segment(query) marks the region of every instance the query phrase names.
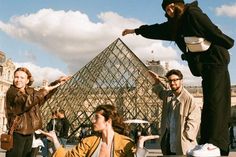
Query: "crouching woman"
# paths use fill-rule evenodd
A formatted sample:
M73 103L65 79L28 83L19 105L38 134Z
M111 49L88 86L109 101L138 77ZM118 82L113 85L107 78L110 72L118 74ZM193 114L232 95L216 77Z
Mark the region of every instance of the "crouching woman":
M72 150L67 150L61 146L54 132L49 132L49 133L42 131L42 133L48 136L53 142L56 148L56 153L55 151L54 157L111 157L133 157L136 155L139 157L143 157L145 153L148 152L144 148L140 148L136 149L135 143L128 137L118 133L124 131L124 125L123 120L118 114L115 107L111 105L101 105L96 108L94 113L94 117L92 121L94 131L100 134L95 135L85 138L76 146Z

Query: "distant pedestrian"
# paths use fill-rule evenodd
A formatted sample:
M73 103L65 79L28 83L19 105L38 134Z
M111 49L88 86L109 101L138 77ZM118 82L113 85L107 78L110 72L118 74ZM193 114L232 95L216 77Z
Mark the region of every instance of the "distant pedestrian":
M52 111L51 115L51 119L50 120L46 126L46 130L49 131L54 131L58 137L62 126L61 122L57 115L57 111ZM53 143L49 140L48 140L46 136L42 138L43 144L44 142L44 147L42 147L42 156L45 157L50 157L55 151L55 149Z
M70 125L69 120L67 118L65 114L65 111L62 109L60 109L57 113L57 115L60 120L61 128L58 136L59 138L59 140L63 147L64 146L65 148L67 141L68 136Z
M230 127L230 145L232 149L235 149L236 147L236 126L233 125L233 123Z

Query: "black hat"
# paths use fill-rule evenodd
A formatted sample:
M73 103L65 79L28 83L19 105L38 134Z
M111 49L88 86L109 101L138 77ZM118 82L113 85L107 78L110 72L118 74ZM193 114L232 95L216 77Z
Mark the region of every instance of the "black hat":
M163 0L162 5L163 10L165 10L166 6L172 3L180 2L184 3L184 0Z

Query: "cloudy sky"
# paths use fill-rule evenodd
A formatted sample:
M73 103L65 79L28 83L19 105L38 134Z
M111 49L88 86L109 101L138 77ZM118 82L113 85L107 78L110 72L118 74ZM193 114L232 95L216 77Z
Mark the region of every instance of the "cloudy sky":
M0 0L0 51L2 51L18 66L26 66L31 70L35 78L36 83L40 84L44 78L51 81L62 75L72 75L79 70L92 59L102 51L117 38L121 38L126 44L145 64L147 60L159 59L164 66L167 61L171 68L178 68L184 72L186 84L196 85L200 85L200 79L191 75L185 62L180 59L181 52L173 42L165 42L157 40L146 39L140 36L132 35L122 37L121 32L126 28L136 28L143 24L147 24L160 23L166 20L164 16L164 12L161 7L161 0L65 0ZM199 5L202 9L223 32L235 39L236 39L236 0L199 0ZM229 66L232 84L236 84L236 51L236 47L230 49L231 57L231 62ZM184 2L191 2L191 0L187 0Z

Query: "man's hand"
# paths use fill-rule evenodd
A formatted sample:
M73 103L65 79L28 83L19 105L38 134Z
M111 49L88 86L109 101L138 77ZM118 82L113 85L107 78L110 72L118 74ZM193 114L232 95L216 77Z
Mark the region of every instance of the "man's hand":
M148 70L149 73L152 78L154 79L155 83L156 85L156 83L160 83L160 80L158 74L150 70Z

